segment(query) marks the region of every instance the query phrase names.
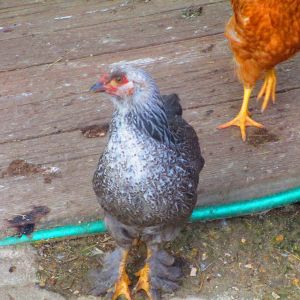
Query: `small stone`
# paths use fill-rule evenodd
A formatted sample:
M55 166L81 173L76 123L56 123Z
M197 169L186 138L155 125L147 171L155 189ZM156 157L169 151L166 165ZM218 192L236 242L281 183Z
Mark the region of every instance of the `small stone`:
M201 262L200 265L200 269L202 272L206 270L208 266L205 262Z
M252 264L247 264L246 263L245 268L252 269L253 269L253 268Z
M245 244L246 243L246 239L244 238L242 238L241 241L242 244Z
M202 255L202 260L205 261L206 260L208 256L207 257L207 253L204 252Z
M192 266L190 273L190 277L195 277L197 274L197 268L193 267Z
M12 266L9 268L9 272L12 273L16 271L16 266Z
M275 299L280 299L280 297L277 293L273 292L272 293L272 297Z
M102 250L96 247L91 251L90 256L101 255L105 254L104 253Z

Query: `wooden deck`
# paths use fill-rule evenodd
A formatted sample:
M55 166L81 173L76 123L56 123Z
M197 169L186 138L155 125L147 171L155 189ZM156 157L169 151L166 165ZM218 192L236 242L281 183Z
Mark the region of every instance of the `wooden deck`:
M198 200L200 204L228 202L243 198L254 197L298 185L300 180L299 156L300 152L300 80L300 56L280 65L278 71L277 104L270 106L264 114L260 114L260 106L253 99L252 104L254 119L267 125L268 133L262 139L255 129L248 130L249 136L248 142L243 143L236 128L219 131L215 127L235 116L241 103L242 88L234 75L231 52L223 35L224 25L232 12L228 1L206 0L182 1L169 0L133 1L64 1L9 0L0 2L0 83L0 167L2 174L0 181L0 235L9 234L7 220L31 210L33 206L44 205L50 208L50 213L42 219L40 226L49 226L98 218L100 211L91 186L91 179L99 157L106 142L106 137L89 138L82 134L82 128L91 125L104 125L109 122L113 106L105 96L88 93L89 89L103 69L111 64L123 61L145 68L151 72L156 79L163 93L175 92L180 95L184 109L184 116L197 130L206 162L205 168L201 174ZM202 13L192 18L184 18L183 10L193 4L202 7ZM25 171L7 169L11 162L17 160L24 160L38 167L25 166ZM51 167L59 168L57 173L48 177ZM14 176L18 171L21 176Z

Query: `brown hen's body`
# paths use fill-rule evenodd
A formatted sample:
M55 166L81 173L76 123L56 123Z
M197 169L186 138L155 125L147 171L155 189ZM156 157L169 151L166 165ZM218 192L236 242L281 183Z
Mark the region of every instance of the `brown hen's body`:
M265 81L258 98L264 96L264 101L262 107L262 112L266 107L270 98L275 99L276 77L274 67L279 63L293 56L296 52L300 50L300 0L231 0L231 2L234 13L227 25L225 34L229 41L234 57L237 74L245 89L244 98L244 109L240 113L236 119L221 126L223 128L233 125L240 126L243 139L245 139L245 126L257 126L262 127L262 125L250 120L257 124L249 124L247 121L249 111L245 108L248 104L249 99L246 99L251 92L257 80L265 76Z
M237 66L237 72L240 80L249 87L253 86L265 73L279 63L289 58L297 52L300 48L300 0L231 0L234 11L234 16L230 19L226 28L226 36L230 42Z

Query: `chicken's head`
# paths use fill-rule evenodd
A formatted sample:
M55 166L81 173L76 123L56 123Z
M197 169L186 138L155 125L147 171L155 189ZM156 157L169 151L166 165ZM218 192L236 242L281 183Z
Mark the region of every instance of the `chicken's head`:
M113 96L113 98L117 100L117 103L135 104L140 103L147 100L152 98L159 94L158 89L152 77L146 71L129 66L119 66L101 76L98 82L89 89L94 92L104 92Z

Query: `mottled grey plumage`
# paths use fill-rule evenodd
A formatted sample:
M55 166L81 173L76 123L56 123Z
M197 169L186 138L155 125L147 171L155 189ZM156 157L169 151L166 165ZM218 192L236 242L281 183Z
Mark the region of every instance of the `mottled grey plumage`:
M93 179L93 186L99 202L105 212L105 222L112 235L116 240L119 246L126 248L130 246L133 240L137 238L145 241L154 253L148 263L156 266L151 279L154 287L169 290L178 286L171 280L179 278L178 272L168 264L164 265L159 258L163 252L157 248L160 243L174 239L177 234L190 215L196 203L196 193L199 175L204 164L195 130L182 119L182 109L177 95L161 96L155 83L149 74L144 71L127 67L119 67L111 73L109 80L119 76L124 76L133 83L134 91L132 95L120 96L116 95L113 100L116 108L111 123L109 141L101 157ZM102 287L99 281L96 295L103 291L106 287ZM161 270L165 274L155 274ZM157 292L153 290L153 297ZM161 268L156 267L161 264Z

